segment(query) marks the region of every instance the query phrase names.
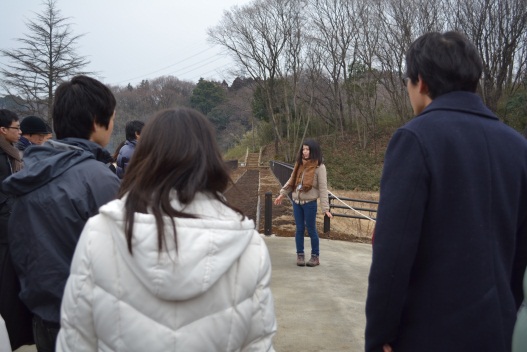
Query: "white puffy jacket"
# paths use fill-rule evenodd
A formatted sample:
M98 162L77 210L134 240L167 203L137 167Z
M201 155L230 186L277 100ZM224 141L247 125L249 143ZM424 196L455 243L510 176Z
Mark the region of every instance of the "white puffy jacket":
M158 252L157 231L153 215L135 213L133 243L133 256L129 253L124 233L124 200L115 200L102 207L99 214L88 221L77 245L61 307L61 328L57 342L57 351L208 351L273 351L272 338L276 330L276 322L270 286L271 268L269 255L264 241L254 229L254 221L246 219L242 221L240 215L217 201L203 194L199 194L183 211L197 215L199 219L176 219L177 250L172 236L167 236L163 251ZM171 205L180 210L181 206L176 200L173 193ZM166 233L172 233L170 221L166 220Z

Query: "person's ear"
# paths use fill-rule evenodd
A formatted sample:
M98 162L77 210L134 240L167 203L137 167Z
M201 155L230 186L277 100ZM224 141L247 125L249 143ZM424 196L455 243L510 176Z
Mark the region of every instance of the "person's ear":
M422 80L421 76L419 74L418 79L418 89L419 93L424 95L428 95L429 92L427 83L426 82Z
M100 130L104 128L104 127L98 124L94 121L92 125L92 131L90 135L90 140L93 140L93 137L98 134Z

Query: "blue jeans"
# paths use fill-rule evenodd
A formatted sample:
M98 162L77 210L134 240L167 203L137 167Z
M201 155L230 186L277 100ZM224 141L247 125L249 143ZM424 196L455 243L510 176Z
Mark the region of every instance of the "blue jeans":
M311 241L311 254L319 256L319 238L316 226L317 200L300 205L293 202L293 210L296 226L295 240L296 244L296 253L304 253L304 235L306 227Z

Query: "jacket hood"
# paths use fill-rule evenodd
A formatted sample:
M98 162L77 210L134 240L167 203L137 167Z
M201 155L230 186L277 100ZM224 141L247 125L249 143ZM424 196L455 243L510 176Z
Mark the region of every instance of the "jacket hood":
M246 218L242 220L241 215L206 194L197 194L191 204L183 206L177 201L176 192L171 191L171 203L174 208L196 215L198 219L175 219L177 238L177 253L173 233L169 217L165 218L166 239L162 250L158 253L157 228L153 214L134 213L134 230L132 242L133 256L129 253L124 232L124 210L125 198L113 201L100 208L100 216L105 217L109 224L108 229L119 254L143 284L153 295L166 300L186 300L206 292L240 257L246 249L255 233L253 221Z
M41 145L32 145L25 150L23 159L24 165L23 169L5 180L2 185L2 189L7 193L18 196L26 194L36 189L58 177L73 166L78 164L87 159L94 159L105 162L106 155L110 154L96 143L87 140L76 138L68 138L58 141L51 140Z

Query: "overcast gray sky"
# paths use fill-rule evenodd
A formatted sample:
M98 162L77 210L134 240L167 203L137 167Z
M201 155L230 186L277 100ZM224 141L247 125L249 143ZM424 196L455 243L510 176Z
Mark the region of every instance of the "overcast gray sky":
M63 17L69 17L73 34L85 34L78 42L78 53L87 57L91 62L87 69L99 73L98 78L108 84L125 85L130 82L134 85L144 79L150 79L164 75L172 75L184 80L196 82L201 77L208 79L226 80L230 85L234 77L227 70L233 67L233 62L225 56L220 54L220 48L211 46L207 41L206 29L218 24L224 11L235 5L246 5L251 0L57 0L57 5ZM28 19L35 19L35 14L43 11L44 7L41 0L1 0L0 5L0 48L13 49L21 45L14 39L23 37L28 32L25 23ZM0 57L0 64L5 63L5 58Z

